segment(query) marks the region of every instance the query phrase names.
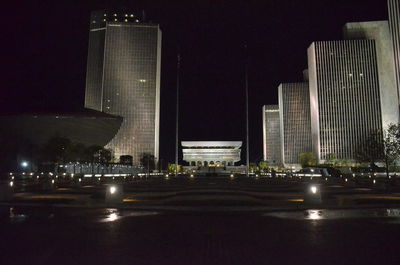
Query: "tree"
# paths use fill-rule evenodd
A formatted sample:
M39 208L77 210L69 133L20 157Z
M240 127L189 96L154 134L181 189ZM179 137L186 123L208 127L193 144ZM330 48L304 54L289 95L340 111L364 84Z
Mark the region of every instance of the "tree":
M299 161L301 165L303 168L309 166L313 166L317 165L317 159L313 153L300 153L299 156Z
M334 166L339 162L337 158L337 155L332 153L333 154L328 154L326 158L326 164L330 164L330 165Z
M120 163L130 165L134 164L133 163L133 157L130 155L124 155L120 156Z
M251 162L249 165L249 172L253 173L258 171L258 168L256 163Z
M142 153L140 157L140 162L141 166L145 168L147 170L154 170L155 168L155 159L154 155L147 153Z
M176 169L176 164L170 164L169 162L168 167L168 171L170 174L174 174ZM182 168L181 165L178 165L178 172L182 172Z
M386 130L382 133L381 131L375 131L370 134L364 142L360 143L357 152L357 160L361 162L369 162L373 167L375 164L375 162L384 162L386 171L387 178L389 175L389 168L399 160L400 156L400 124L390 124Z
M66 161L71 162L87 161L86 151L86 147L84 144L80 143L73 143L66 147L65 156Z
M259 169L264 172L268 170L269 162L267 161L260 161L259 164Z
M387 129L384 133L384 137L383 141L384 145L384 149L385 161L387 177L389 177L389 167L397 162L400 158L400 124L389 124L388 128Z
M384 143L382 139L383 138L382 133L379 129L375 131L371 132L366 139L366 140L360 143L359 144L356 151L356 159L358 162L365 163L369 163L371 167L374 167L376 162L384 161L385 154L384 147Z
M68 138L60 137L52 137L44 144L41 150L41 160L44 161L56 163L61 163L65 162L66 158L66 153L67 149L71 148L71 142Z
M91 146L87 147L85 150L85 154L84 156L86 161L95 162L103 164L106 163L110 163L113 159L112 149L106 149L100 146L94 145Z

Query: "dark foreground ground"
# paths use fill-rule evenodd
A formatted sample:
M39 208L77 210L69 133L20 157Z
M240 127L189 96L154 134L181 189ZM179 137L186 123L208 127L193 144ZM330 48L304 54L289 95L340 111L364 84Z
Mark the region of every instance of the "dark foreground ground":
M388 191L374 188L373 184L347 185L345 181L329 181L323 185L323 203L319 205L308 205L301 202L303 183L282 181L268 182L262 180L242 181L202 179L190 182L150 183L136 183L126 187L128 201L120 209L108 208L99 202L102 198L89 199L102 188L83 187L65 191L65 187L50 192L16 193L16 200L0 205L0 264L185 264L375 264L400 264L399 242L400 238L400 215L399 194L396 186Z
M0 264L399 264L400 209L339 210L268 212L236 213L196 212L198 213L141 211L106 209L27 208L11 209L2 207L3 212L0 232L1 236L0 247L1 253ZM3 213L7 211L12 211L7 217Z

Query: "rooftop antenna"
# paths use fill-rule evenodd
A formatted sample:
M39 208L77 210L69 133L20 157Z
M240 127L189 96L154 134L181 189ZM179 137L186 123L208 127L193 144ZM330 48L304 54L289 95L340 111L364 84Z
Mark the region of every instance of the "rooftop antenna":
M178 138L178 132L179 126L178 128L179 122L179 88L180 66L180 62L181 58L179 50L178 49L177 60L177 71L176 90L176 134L175 145L176 143L175 150L175 175L177 178L178 174L178 149L179 145Z
M245 42L244 46L245 58L245 88L246 108L246 176L249 177L249 112L249 102L248 83L248 60L247 49L247 45Z

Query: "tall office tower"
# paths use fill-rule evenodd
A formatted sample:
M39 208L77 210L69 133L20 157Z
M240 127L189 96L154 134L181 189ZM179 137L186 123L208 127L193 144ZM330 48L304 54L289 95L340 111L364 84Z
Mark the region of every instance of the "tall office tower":
M376 49L374 40L344 40L342 41L332 41L314 42L308 49L308 61L310 92L311 128L313 140L313 150L321 162L325 161L329 154L335 154L338 159L355 159L358 148L374 130L382 130L382 122Z
M312 152L311 125L310 110L310 101L309 86L308 82L303 82L301 83L286 83L280 84L278 88L279 104L280 128L281 152L281 160L284 165L289 166L295 166L299 165L299 155L302 153L307 153Z
M270 165L275 166L281 164L280 130L279 111L279 105L264 105L263 108L263 142L264 160L269 162Z
M116 157L123 155L132 155L134 163L138 164L142 153L149 153L158 158L159 146L159 121L160 87L161 41L161 31L158 24L144 23L135 13L127 12L116 12L96 11L91 14L86 84L85 107L124 117L123 122L117 134L106 146L114 150Z
M388 21L372 21L370 22L358 22L345 24L343 31L345 39L371 39L375 40L379 81L380 94L382 117L382 128L386 129L390 123L399 123L399 111L398 92L396 83L393 49L393 44L391 38Z
M388 0L389 25L391 33L393 44L394 52L394 56L396 75L396 80L398 92L398 97L399 103L400 105L400 0Z

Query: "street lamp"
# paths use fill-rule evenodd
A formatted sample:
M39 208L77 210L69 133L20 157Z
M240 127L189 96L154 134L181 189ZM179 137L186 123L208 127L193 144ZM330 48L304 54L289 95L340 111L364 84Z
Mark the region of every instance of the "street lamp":
M22 161L21 163L21 167L26 168L28 167L29 163L26 161Z

